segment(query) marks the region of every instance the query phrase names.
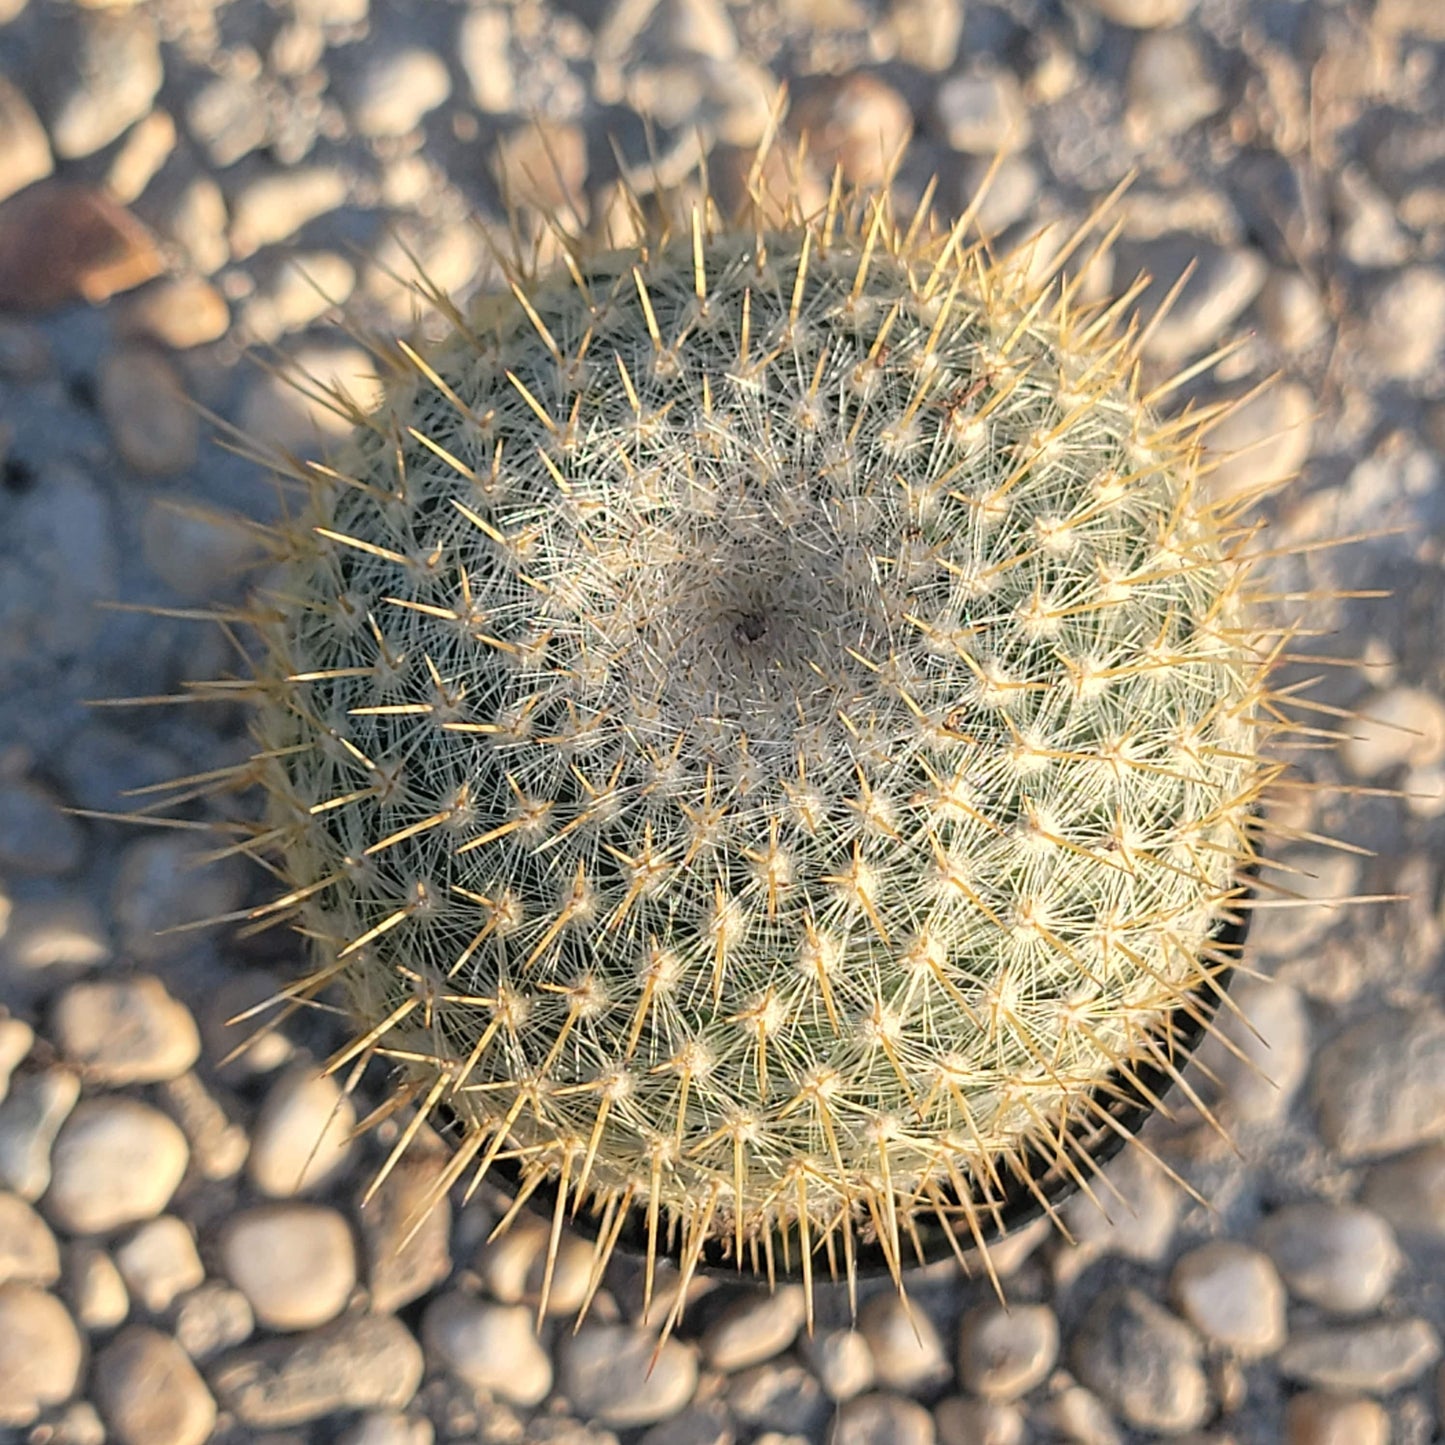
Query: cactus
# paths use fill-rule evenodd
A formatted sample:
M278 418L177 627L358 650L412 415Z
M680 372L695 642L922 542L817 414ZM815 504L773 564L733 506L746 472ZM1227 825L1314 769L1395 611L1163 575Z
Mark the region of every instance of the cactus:
M650 1292L657 1256L755 1269L854 1274L869 1248L900 1278L926 1231L957 1249L987 1240L1010 1190L1036 1191L1037 1163L1083 1181L1089 1137L1123 1131L1110 1105L1178 1077L1180 1047L1221 995L1260 791L1277 771L1260 746L1281 724L1265 682L1279 639L1254 615L1239 511L1200 495L1202 414L1163 422L1137 380L1138 335L1054 276L929 225L897 221L887 195L846 198L836 184L822 214L777 216L760 197L728 224L708 199L618 250L566 243L554 268L510 267L507 287L463 312L437 297L446 337L388 350L385 398L330 464L295 464L310 510L284 530L284 562L256 607L267 652L254 684L256 757L270 812L254 848L275 850L286 889L266 914L297 917L319 960L296 997L341 984L357 1036L333 1064L378 1055L401 1076L393 1103L416 1105L382 1176L429 1116L453 1119L460 1143L438 1190L506 1168L521 1201L549 1196L554 1244L569 1213L594 1219L598 1277L626 1228L642 1236Z

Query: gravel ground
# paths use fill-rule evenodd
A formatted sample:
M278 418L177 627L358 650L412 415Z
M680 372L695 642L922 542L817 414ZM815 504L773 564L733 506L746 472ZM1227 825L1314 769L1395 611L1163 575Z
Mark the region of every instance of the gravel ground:
M515 0L0 0L0 1439L66 1445L519 1442L584 1445L1005 1445L1186 1440L1196 1445L1422 1445L1445 1438L1445 994L1439 864L1445 833L1445 477L1445 6L1434 0ZM121 791L223 765L245 751L241 715L224 708L87 709L83 699L160 693L235 665L232 641L185 610L240 598L257 540L214 514L272 515L277 501L255 463L215 448L190 401L271 441L313 447L329 421L253 361L271 348L365 395L369 360L331 321L340 303L365 326L409 325L408 252L449 291L486 280L486 231L501 234L500 167L522 201L574 208L600 235L623 214L619 175L641 192L683 178L703 152L719 189L738 183L783 79L822 180L835 160L865 183L912 129L898 184L907 197L937 171L942 209L959 208L997 151L1006 154L981 219L1003 243L1076 216L1136 166L1112 278L1154 273L1146 308L1197 258L1178 305L1146 351L1158 376L1238 335L1244 345L1186 394L1232 396L1281 371L1216 440L1257 449L1219 471L1217 486L1303 471L1271 504L1283 589L1390 593L1307 605L1313 652L1366 666L1316 667L1319 699L1378 718L1306 756L1304 774L1343 789L1286 795L1277 812L1299 832L1348 837L1371 856L1293 843L1285 855L1307 897L1403 893L1395 904L1262 913L1237 997L1258 1032L1234 1029L1241 1058L1211 1046L1194 1076L1235 1150L1187 1103L1148 1126L1151 1148L1211 1204L1206 1209L1135 1152L1111 1168L1107 1218L1082 1199L1065 1211L1076 1242L1030 1227L1000 1250L1011 1310L948 1265L917 1280L911 1319L888 1288L868 1290L855 1330L829 1293L809 1340L798 1295L707 1282L655 1367L635 1277L619 1262L581 1331L572 1331L590 1252L566 1239L541 1334L533 1328L543 1235L529 1226L488 1244L494 1199L442 1211L398 1254L401 1226L446 1154L417 1150L363 1211L359 1196L398 1125L353 1144L347 1128L381 1096L370 1074L349 1099L310 1068L340 1037L333 1018L312 1013L235 1061L224 1022L292 975L298 947L287 935L162 930L264 898L264 881L235 859L193 869L209 840L185 828L146 833L64 811L127 808ZM1291 552L1311 537L1369 532L1346 550ZM96 607L108 598L171 609L163 618Z

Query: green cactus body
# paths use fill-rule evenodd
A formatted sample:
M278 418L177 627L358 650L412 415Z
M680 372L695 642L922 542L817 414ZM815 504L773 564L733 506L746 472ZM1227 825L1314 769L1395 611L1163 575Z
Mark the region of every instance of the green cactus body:
M359 1025L356 1045L390 1058L423 1115L444 1104L462 1129L450 1180L510 1160L524 1195L546 1181L564 1209L599 1214L599 1272L626 1215L692 1269L706 1246L757 1268L760 1252L851 1268L857 1241L878 1241L896 1272L920 1219L978 1239L1009 1168L1040 1147L1077 1174L1070 1143L1146 1065L1170 1071L1172 1030L1228 964L1213 941L1252 855L1249 815L1268 770L1258 753L1266 642L1250 620L1234 534L1196 495L1197 426L1159 423L1133 385L1133 353L1113 319L945 237L900 233L879 201L770 231L714 229L695 211L690 231L587 257L482 302L438 346L401 350L386 399L331 468L310 469L314 505L266 602L269 650L256 726L289 893L319 954L317 979L340 979Z

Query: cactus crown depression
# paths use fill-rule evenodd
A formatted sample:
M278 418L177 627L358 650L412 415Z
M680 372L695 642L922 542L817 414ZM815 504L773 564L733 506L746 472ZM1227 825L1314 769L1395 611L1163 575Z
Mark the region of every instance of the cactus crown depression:
M1264 681L1279 640L1250 614L1244 526L1197 494L1203 415L1163 423L1137 381L1138 335L1119 324L1126 304L1086 306L1069 286L922 221L898 222L887 197L845 197L836 183L825 211L781 216L761 200L727 224L708 199L622 250L563 245L555 268L512 267L509 289L449 318L444 341L389 350L386 397L329 465L294 463L309 511L278 533L283 563L254 607L268 652L255 683L255 760L270 809L255 846L278 853L287 888L265 914L298 917L318 956L300 997L339 982L359 1025L346 1058L384 1056L416 1110L390 1161L440 1109L457 1125L459 1146L443 1183L506 1168L520 1197L548 1196L555 1240L568 1213L592 1218L600 1272L625 1227L646 1238L649 1289L656 1256L852 1277L860 1251L880 1252L896 1276L917 1254L921 1229L982 1244L1007 1192L1036 1189L1038 1162L1080 1180L1111 1103L1177 1071L1182 1026L1209 1013L1230 958L1218 941L1253 855L1252 809L1276 766L1260 760L1261 736L1281 726Z

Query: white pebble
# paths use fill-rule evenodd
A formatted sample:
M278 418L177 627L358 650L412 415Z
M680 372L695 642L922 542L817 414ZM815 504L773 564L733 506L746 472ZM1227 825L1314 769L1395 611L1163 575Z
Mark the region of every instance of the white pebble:
M248 1339L254 1330L254 1315L244 1294L221 1281L213 1280L204 1283L181 1298L174 1311L174 1327L177 1340L191 1358L202 1362Z
M350 87L349 100L353 121L359 135L376 138L403 136L416 128L427 114L448 100L452 86L446 64L434 54L418 47L404 47L379 53L369 61Z
M13 1193L0 1192L0 1285L15 1282L49 1286L60 1277L60 1259L56 1240L43 1219L28 1203Z
M1022 1445L1025 1435L1025 1418L1019 1407L1011 1403L988 1401L952 1396L935 1405L934 1415L939 1445Z
M185 1072L200 1055L199 1031L188 1009L169 994L161 980L148 974L122 980L74 983L61 995L51 1020L52 1035L63 1054L93 1081L110 1087L172 1079Z
M1286 1297L1284 1287L1268 1256L1235 1241L1217 1240L1187 1252L1176 1264L1171 1281L1172 1293L1182 1314L1209 1339L1246 1359L1257 1359L1278 1349L1286 1336Z
M210 1438L217 1417L216 1403L198 1371L173 1337L147 1326L129 1326L98 1353L93 1371L94 1393L116 1445L201 1445Z
M159 1314L168 1309L179 1295L200 1285L206 1276L190 1227L175 1215L163 1215L142 1225L123 1243L115 1249L115 1261L131 1296L152 1314Z
M69 1398L78 1384L83 1354L82 1339L64 1305L51 1293L32 1285L15 1283L0 1286L0 1426L24 1427L33 1424L43 1410Z
M313 1063L299 1061L274 1081L267 1092L254 1127L247 1172L254 1187L264 1195L280 1199L315 1190L336 1175L350 1159L353 1147L350 1135L356 1121L354 1107L334 1078L321 1076Z
M55 1138L79 1097L80 1081L68 1070L48 1069L43 1072L22 1075L13 1081L5 1099L0 1105L0 1186L11 1190L29 1202L42 1197L51 1180L51 1160Z
M1391 1227L1378 1214L1361 1206L1310 1201L1283 1207L1265 1220L1258 1233L1261 1244L1269 1251L1291 1292L1298 1298L1337 1314L1365 1313L1377 1307L1388 1290L1401 1260Z
M0 1105L6 1100L13 1071L28 1054L34 1041L34 1033L30 1025L17 1018L0 1018ZM0 929L4 925L3 905L0 905Z
M936 1445L936 1432L932 1415L920 1404L901 1395L885 1393L870 1393L855 1398L840 1405L829 1438L833 1445Z
M487 1241L477 1253L475 1267L487 1291L503 1304L539 1304L550 1239L550 1225L535 1217L522 1217L513 1222L503 1234ZM548 1316L573 1314L582 1307L590 1281L594 1255L592 1243L564 1228L559 1239L547 1304Z
M454 1289L438 1297L428 1306L422 1324L422 1337L426 1346L450 1372L475 1390L484 1390L515 1405L531 1408L545 1399L552 1385L552 1364L536 1336L535 1312L522 1305L498 1305Z
M1059 1336L1057 1321L1052 1310L1046 1305L1014 1305L1007 1309L995 1303L976 1306L963 1317L959 1342L959 1374L966 1388L989 1399L1012 1400L1028 1392L1045 1378L1057 1359Z
M157 1216L171 1200L185 1173L189 1151L182 1131L170 1118L149 1105L128 1097L107 1096L81 1101L62 1128L53 1150L53 1176L43 1206L59 1227L73 1234L101 1234Z
M88 1331L94 1332L114 1329L126 1319L130 1310L129 1294L116 1263L106 1251L92 1244L81 1243L74 1246L69 1253L65 1270L67 1296L75 1310L78 1321Z
M221 1263L228 1277L244 1293L259 1323L274 1330L293 1331L314 1328L335 1318L344 1308L356 1283L356 1254L350 1227L342 1214L325 1206L301 1203L279 1203L246 1210L227 1221L220 1245Z
M895 1290L890 1289L869 1299L859 1312L858 1328L869 1344L879 1385L906 1394L927 1394L952 1379L952 1369L937 1327L919 1305L906 1303Z
M1285 1445L1389 1445L1390 1433L1389 1415L1380 1404L1367 1398L1312 1392L1305 1392L1290 1399L1285 1410Z
M855 1329L817 1330L812 1337L803 1336L799 1342L800 1353L831 1399L842 1402L871 1388L875 1378L874 1362L867 1340Z
M713 1368L730 1373L761 1363L782 1353L791 1345L804 1321L805 1307L802 1289L798 1286L781 1286L771 1294L760 1291L739 1298L708 1326L701 1341L704 1357Z
M558 1374L561 1389L579 1415L616 1428L631 1428L667 1418L689 1403L697 1384L697 1360L693 1349L672 1337L659 1348L651 1332L618 1324L585 1323L578 1333L565 1335L558 1346Z
M1344 766L1357 779L1373 779L1404 762L1422 768L1440 761L1445 752L1445 704L1432 694L1416 688L1398 687L1369 696L1355 705L1357 716L1343 721L1340 729L1348 735L1337 745Z

